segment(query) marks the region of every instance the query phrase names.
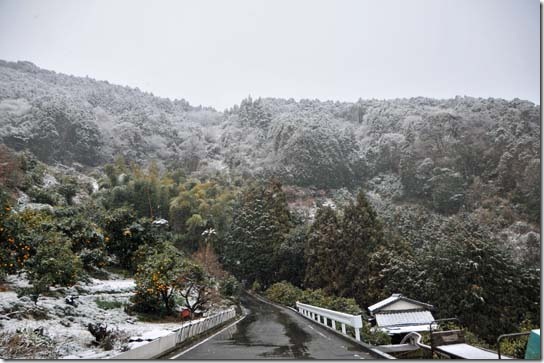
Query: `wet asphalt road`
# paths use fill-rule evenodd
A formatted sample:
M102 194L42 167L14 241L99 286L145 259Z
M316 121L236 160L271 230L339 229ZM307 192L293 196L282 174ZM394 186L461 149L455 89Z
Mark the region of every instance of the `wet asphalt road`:
M341 338L304 318L293 311L277 307L259 300L249 295L242 295L242 304L246 310L247 316L238 323L216 335L207 341L187 351L174 359L185 359L189 360L204 359L336 359L374 359L369 354L362 350L360 346ZM183 349L169 356L174 356L185 350Z

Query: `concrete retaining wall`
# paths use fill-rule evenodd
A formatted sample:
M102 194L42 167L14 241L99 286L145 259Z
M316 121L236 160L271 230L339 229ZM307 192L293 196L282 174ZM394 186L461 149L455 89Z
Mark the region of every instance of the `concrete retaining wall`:
M142 345L111 358L112 359L148 359L157 357L173 349L181 343L190 338L205 332L235 317L236 313L233 308L215 314L208 317L187 323L178 329L167 335L156 339L146 344Z

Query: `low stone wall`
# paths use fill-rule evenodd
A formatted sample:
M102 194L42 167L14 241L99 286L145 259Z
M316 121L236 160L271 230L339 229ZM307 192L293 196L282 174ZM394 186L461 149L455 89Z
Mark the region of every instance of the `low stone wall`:
M173 349L181 343L188 339L203 333L229 320L233 319L236 315L235 309L233 308L215 314L210 316L184 325L170 334L156 339L148 343L122 353L110 359L148 359L160 356Z

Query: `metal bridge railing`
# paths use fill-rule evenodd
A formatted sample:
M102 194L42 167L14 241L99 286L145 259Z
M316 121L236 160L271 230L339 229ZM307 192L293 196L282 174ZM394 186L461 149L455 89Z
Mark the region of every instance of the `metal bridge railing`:
M350 326L354 329L355 339L361 342L360 333L360 329L363 327L361 315L353 315L335 311L311 305L296 302L296 306L299 313L333 330L337 330L336 325L338 322L341 328L342 334L348 336L346 326ZM329 320L331 324L329 327Z

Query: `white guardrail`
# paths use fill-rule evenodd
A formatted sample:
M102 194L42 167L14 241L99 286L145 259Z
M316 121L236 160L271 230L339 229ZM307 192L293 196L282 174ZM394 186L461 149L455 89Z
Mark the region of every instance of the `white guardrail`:
M155 358L171 350L184 341L207 331L235 317L236 313L234 308L226 310L205 318L190 322L175 330L170 334L158 338L147 343L113 357L110 359L148 359Z
M336 323L340 323L342 334L347 336L346 325L354 328L356 340L361 341L360 336L360 328L363 328L361 315L353 315L335 311L310 305L296 302L296 306L300 314L301 314L310 319L314 320L330 329L337 330ZM331 324L328 324L329 320Z

